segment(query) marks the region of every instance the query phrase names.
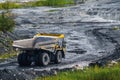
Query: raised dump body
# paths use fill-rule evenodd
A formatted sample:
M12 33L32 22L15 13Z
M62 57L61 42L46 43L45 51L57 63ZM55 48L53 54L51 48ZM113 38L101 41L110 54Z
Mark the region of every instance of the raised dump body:
M58 45L62 46L62 43L64 35L62 34L47 34L43 33L45 34L38 34L33 37L34 38L29 39L17 40L13 42L13 47L21 49L32 49L30 50L35 49L42 49L46 50L53 51L54 48Z
M13 42L13 47L17 48L23 51L21 52L23 53L19 54L18 59L18 63L21 65L29 65L33 62L34 62L38 65L46 65L50 62L52 61L56 63L60 63L63 57L64 59L65 55L65 49L64 34L54 34L38 33L40 34L36 34L33 38L29 39L17 40Z
M33 48L33 45L34 39L33 38L29 39L17 40L13 42L13 47L22 49L31 48L29 49Z

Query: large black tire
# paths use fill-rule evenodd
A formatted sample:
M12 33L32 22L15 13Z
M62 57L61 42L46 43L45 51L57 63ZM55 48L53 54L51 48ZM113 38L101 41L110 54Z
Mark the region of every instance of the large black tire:
M57 51L55 55L55 60L53 61L57 64L62 62L62 51Z
M20 66L27 66L31 64L30 58L26 53L22 53L18 55L18 62Z
M50 61L50 57L49 54L44 52L45 53L39 53L37 57L36 64L40 66L47 66L48 65Z

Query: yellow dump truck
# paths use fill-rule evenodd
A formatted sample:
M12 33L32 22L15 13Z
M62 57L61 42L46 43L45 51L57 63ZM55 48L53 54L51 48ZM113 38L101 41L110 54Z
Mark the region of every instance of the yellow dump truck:
M36 34L33 38L29 39L17 40L13 42L13 47L16 48L20 49L20 54L18 56L18 62L20 66L26 66L31 65L32 61L33 62L37 65L40 65L45 66L49 64L50 62L59 63L62 61L62 58L65 58L65 49L66 47L64 39L64 34L51 34L43 33L40 33Z

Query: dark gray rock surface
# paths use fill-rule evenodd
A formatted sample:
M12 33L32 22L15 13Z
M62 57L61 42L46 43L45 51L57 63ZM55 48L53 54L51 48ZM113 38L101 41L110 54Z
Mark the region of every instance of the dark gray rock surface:
M120 34L119 26L120 28L120 9L119 11L120 5L119 7L120 1L118 0L89 0L83 4L78 5L74 6L58 8L45 7L41 7L22 9L15 9L11 11L16 15L15 19L16 23L16 27L14 31L14 34L18 37L22 39L23 38L29 38L39 32L48 33L64 33L65 35L65 39L67 43L67 47L66 58L64 59L63 60L61 64L51 64L45 67L33 66L35 65L28 67L19 67L17 62L14 58L11 62L7 61L6 63L0 63L0 70L8 69L9 70L15 70L20 72L24 70L24 73L28 76L34 75L31 73L30 75L28 72L30 71L34 73L39 73L36 75L43 75L43 77L46 73L48 76L53 69L59 70L62 69L71 68L76 65L80 65L81 67L86 66L93 61L97 62L97 63L101 62L104 63L111 60L117 59L120 57L119 52ZM114 29L115 26L119 27L117 28L119 29Z

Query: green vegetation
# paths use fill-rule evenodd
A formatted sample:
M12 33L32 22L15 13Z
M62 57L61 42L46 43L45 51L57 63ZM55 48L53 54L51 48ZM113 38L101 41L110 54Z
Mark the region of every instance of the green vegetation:
M49 10L45 12L55 12L60 10L55 9L53 10Z
M22 4L18 4L20 5L20 8L26 8L31 7L44 6L44 4L43 6L44 1L35 1L31 2L27 2ZM14 4L15 4L15 3L14 2Z
M45 5L48 6L64 6L69 4L73 4L74 2L74 0L46 0L45 4L46 3Z
M14 2L10 2L8 1L4 3L0 3L0 9L11 9L16 8L20 8L23 7L19 4Z
M9 16L10 14L11 13L3 12L0 16L0 31L4 32L8 31L12 31L15 26L15 23L13 19Z
M0 9L5 9L5 8L9 9L18 8L23 8L32 7L43 6L47 6L60 7L65 6L69 4L74 4L74 0L38 0L40 1L35 1L20 3L12 2L8 1L4 3L0 3Z
M115 26L111 29L116 30L120 30L120 27L116 26Z
M10 9L10 7L12 4L8 2L2 4L2 9L5 11L2 11L1 15L0 13L0 30L1 32L6 33L8 31L12 31L13 30L15 26L15 22L13 18L13 15L9 9Z
M2 58L2 60L10 58L17 56L17 52L13 51L9 52L11 53L5 53L0 55L0 61Z
M57 74L59 75L54 76L40 77L35 80L119 80L120 78L120 64L118 64L112 67L108 67L108 66L104 68L94 67L96 68L88 68L84 70L77 70L73 71L61 72Z

